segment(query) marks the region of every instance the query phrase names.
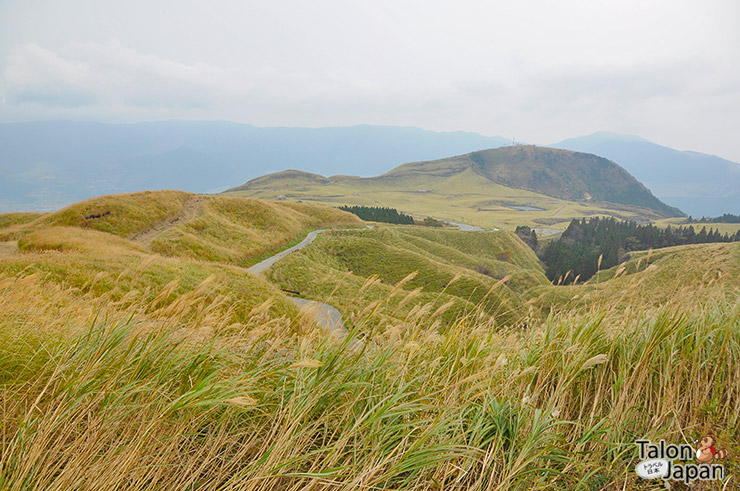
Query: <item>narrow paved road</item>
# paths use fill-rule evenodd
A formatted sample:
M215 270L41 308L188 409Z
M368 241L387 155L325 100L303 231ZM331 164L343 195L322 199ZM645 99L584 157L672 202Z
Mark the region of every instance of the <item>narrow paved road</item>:
M343 340L347 335L347 331L344 326L343 318L341 312L334 307L326 303L292 296L288 296L288 299L298 306L302 310L310 312L317 324L328 334L332 334ZM310 232L307 237L297 244L266 259L246 269L256 275L261 274L277 262L291 253L304 248L313 242L319 234L324 232L328 229L321 229ZM358 348L362 346L363 342L354 338L348 345L352 348ZM341 230L357 230L355 229L338 229Z
M282 251L248 268L247 271L257 275L262 273L268 269L278 261L282 259L291 253L304 248L313 242L319 234L326 231L326 229L320 229L308 233L305 239L304 239L296 245Z
M334 331L346 332L343 325L343 320L341 312L334 307L328 304L320 302L297 297L289 297L291 301L301 308L312 313L313 317L317 320L327 333Z
M480 227L466 224L460 222L456 222L448 219L435 218L435 219L454 226L458 227L462 231L484 231L484 229Z

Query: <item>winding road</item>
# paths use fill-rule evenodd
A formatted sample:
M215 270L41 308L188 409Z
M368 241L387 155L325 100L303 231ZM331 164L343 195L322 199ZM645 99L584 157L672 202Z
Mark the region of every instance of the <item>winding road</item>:
M462 231L484 231L484 229L478 226L474 226L446 219L437 219L449 224L458 227Z
M319 234L325 232L327 229L321 229L319 230L311 231L301 242L270 257L248 268L247 271L257 275L262 273L268 269L277 262L291 253L304 248L313 242Z
M340 311L327 303L291 296L287 297L301 309L311 313L315 321L328 334L332 334L342 339L349 333L344 326L343 317ZM247 271L258 276L263 273L276 263L290 254L308 246L316 239L318 235L329 230L359 230L357 229L319 229L308 233L306 237L299 243L276 254L248 268ZM483 231L482 228L448 220L440 219L465 231ZM361 346L363 342L354 338L350 343L351 348ZM369 224L367 228L373 228Z
M334 307L326 303L292 296L288 296L289 300L295 304L302 310L309 312L317 323L328 334L332 334L342 339L347 335L347 331L344 327L343 318L341 312ZM304 248L312 243L320 233L327 231L327 229L322 229L311 231L301 242L270 257L246 269L251 273L257 275L261 274L277 262L287 256L291 253ZM351 340L351 347L359 345L362 342L358 340Z

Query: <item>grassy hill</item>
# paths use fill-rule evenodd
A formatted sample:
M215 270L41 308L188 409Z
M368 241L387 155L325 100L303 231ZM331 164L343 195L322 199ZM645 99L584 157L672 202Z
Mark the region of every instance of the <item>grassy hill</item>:
M733 213L740 209L740 164L723 159L717 156L687 151L680 151L653 143L639 137L600 132L591 135L565 140L552 146L578 151L594 153L605 157L619 164L652 190L654 194L667 203L680 208L686 213L696 217L705 216L718 216L724 213Z
M49 283L75 297L81 311L89 314L99 308L121 313L132 307L141 315L173 308L191 295L201 297L197 309L222 315L224 323L245 322L256 307L263 306L275 319L287 315L295 319L298 311L272 284L247 274L239 267L254 263L270 251L282 248L302 238L307 230L324 226L356 226L362 222L353 215L330 208L284 203L267 203L256 200L202 196L178 191L162 191L105 196L79 203L53 213L2 215L0 271L9 278L34 277L39 283ZM236 298L228 299L235 291L243 292ZM191 309L183 305L176 309Z
M436 161L407 163L379 177L365 178L346 176L325 177L293 170L261 177L226 191L227 195L273 199L284 194L289 200L338 205L390 206L411 214L440 217L489 228L513 228L519 225L528 225L542 229L564 229L572 218L596 215L643 221L681 214L657 200L648 190L617 165L596 156L560 150L527 146L517 146L487 150Z
M105 196L78 203L57 212L45 214L9 214L5 220L7 226L0 229L0 239L19 238L33 231L54 226L73 227L100 231L129 239L150 251L169 256L220 262L242 266L252 264L268 253L303 237L306 231L327 226L359 226L363 223L356 216L331 208L293 203L280 203L249 199L196 195L179 191L160 191Z
M323 235L308 249L295 253L269 271L268 278L283 288L301 292L304 296L333 304L352 319L362 320L364 330L393 319L397 324L424 305L438 313L441 327L449 326L465 314L488 319L492 328L496 325L518 325L525 321L530 312L526 304L531 288L549 284L533 251L511 232L465 232L449 230L431 230L420 227L402 226L355 232L335 232ZM368 312L373 312L369 319L362 318Z
M336 210L302 204L195 195L173 191L104 197L49 214L0 216L0 446L0 487L10 489L348 489L496 490L646 489L633 470L637 460L636 438L687 444L711 432L721 448L736 449L740 440L740 330L740 243L695 245L634 254L628 263L600 273L587 284L556 287L546 281L535 256L514 234L439 230L408 226L326 232L307 248L276 264L264 278L248 274L241 266L297 240L310 228L361 224L355 217ZM277 286L287 286L342 307L351 333L344 341L326 336L289 302ZM722 460L729 480L716 486L731 489L739 467L732 457ZM351 347L352 337L365 341Z
M441 176L452 176L468 169L499 184L512 188L523 189L569 201L600 201L649 208L668 215L676 214L678 210L672 209L654 197L651 192L618 165L595 155L558 149L519 145L475 152L457 157L431 162L421 162L405 164L384 175L389 179L411 177L416 175L430 173Z

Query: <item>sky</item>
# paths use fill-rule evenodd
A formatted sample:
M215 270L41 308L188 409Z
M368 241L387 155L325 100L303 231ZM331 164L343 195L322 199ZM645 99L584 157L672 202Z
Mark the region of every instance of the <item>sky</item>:
M132 122L177 119L226 120L263 126L344 126L363 124L412 126L439 131L470 131L541 144L601 131L634 134L673 148L705 152L740 162L740 3L735 0L537 0L502 1L368 0L195 1L189 0L0 0L0 122L64 119L109 122Z

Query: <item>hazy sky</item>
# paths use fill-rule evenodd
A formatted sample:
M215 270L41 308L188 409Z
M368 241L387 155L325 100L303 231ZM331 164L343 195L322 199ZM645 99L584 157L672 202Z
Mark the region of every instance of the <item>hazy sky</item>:
M543 144L601 130L635 134L675 148L701 151L740 161L740 3L736 0L512 0L504 1L321 0L303 1L81 0L0 0L0 121L63 119L129 122L168 119L222 119L264 126L341 126L365 123L414 126L436 130L465 130Z

